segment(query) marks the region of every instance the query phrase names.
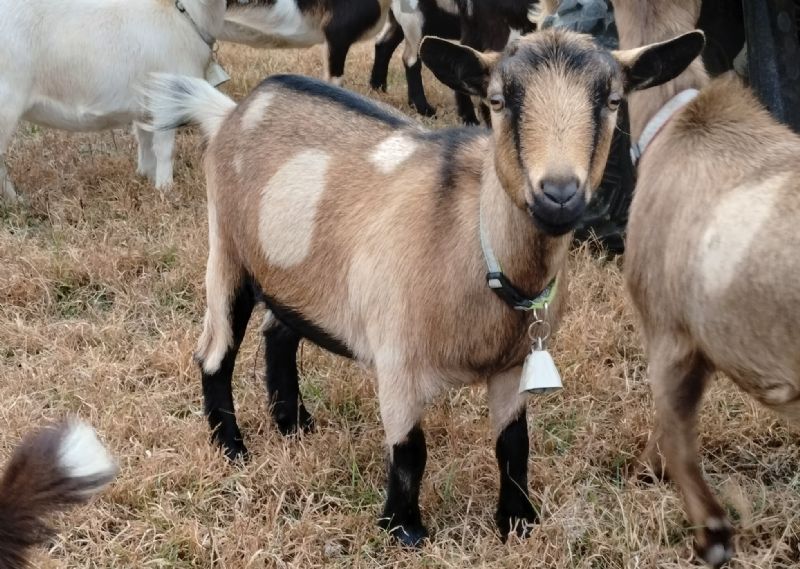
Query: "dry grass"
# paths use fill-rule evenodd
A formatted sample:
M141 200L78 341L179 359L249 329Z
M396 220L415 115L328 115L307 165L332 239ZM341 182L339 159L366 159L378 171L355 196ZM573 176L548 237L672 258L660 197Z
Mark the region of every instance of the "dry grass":
M532 491L544 517L529 541L500 544L492 526L498 475L481 390L455 391L431 409L426 420L430 454L422 495L423 515L437 539L420 552L399 550L375 526L383 494L384 450L372 378L354 365L305 346L302 389L319 431L298 441L282 439L270 423L259 373L263 365L256 334L249 334L234 378L241 422L254 458L245 468L232 468L209 446L197 372L190 356L200 329L206 244L205 198L198 137L192 131L180 135L174 193L165 200L135 174L135 145L128 132L73 135L22 125L10 153L10 171L28 202L22 207L0 206L0 394L5 428L0 436L0 459L31 427L71 412L90 419L119 458L123 471L114 486L93 504L56 520L60 533L36 561L41 567L506 567L662 568L690 566L691 544L678 497L671 485L639 486L626 480L622 472L644 443L652 416L643 356L624 295L618 266L578 252L574 255L571 309L553 349L567 384L562 394L531 401ZM800 559L798 446L788 430L723 380L715 384L705 404L700 431L704 469L740 527L736 567L795 567ZM269 73L286 70L320 76L319 52L259 52L224 45L220 56L235 79L227 89L239 97ZM371 58L369 46L359 46L349 61L347 85L364 93ZM434 125L455 123L450 94L427 76L432 102L446 111ZM393 62L390 93L380 97L406 110L402 66Z

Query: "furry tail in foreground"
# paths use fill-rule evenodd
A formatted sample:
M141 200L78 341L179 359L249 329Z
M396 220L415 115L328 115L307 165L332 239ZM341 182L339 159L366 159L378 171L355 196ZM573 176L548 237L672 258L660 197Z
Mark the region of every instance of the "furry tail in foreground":
M151 119L149 127L153 130L170 130L189 123L199 124L207 141L215 136L225 118L236 106L235 102L203 79L171 74L155 73L150 75L150 79L143 90L144 106Z
M47 540L49 529L43 518L48 514L70 505L84 503L112 481L117 472L116 464L98 439L93 429L85 423L69 420L27 436L14 452L0 480L0 569L21 569L27 566L29 549Z

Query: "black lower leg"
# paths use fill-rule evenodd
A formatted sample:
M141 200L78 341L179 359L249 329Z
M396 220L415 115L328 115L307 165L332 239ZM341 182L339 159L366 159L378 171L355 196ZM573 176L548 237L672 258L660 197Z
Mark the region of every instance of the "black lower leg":
M242 285L235 293L230 312L230 323L233 333L233 342L226 352L218 369L212 372L206 372L203 361L199 362L201 369L205 411L212 433L212 440L221 446L227 457L231 460L247 457L247 451L243 442L243 438L236 421L231 383L236 357L254 306L254 299L250 285Z
M422 80L422 66L421 62L418 58L413 65L409 66L405 65L408 90L409 104L417 110L417 112L424 116L434 116L437 112L427 101Z
M350 47L350 43L339 41L328 41L328 67L329 79L341 78L343 76L347 54Z
M307 432L313 429L313 420L303 405L299 391L297 363L297 351L301 336L285 325L276 320L264 333L266 348L266 385L269 396L272 416L281 433L287 435L302 429Z
M528 535L527 525L535 522L539 516L529 500L527 474L529 450L529 441L527 427L526 412L524 408L520 415L501 432L496 443L496 453L500 474L500 491L495 521L504 540L513 529L520 536Z
M387 488L387 496L383 514L379 524L389 531L404 545L418 547L429 534L422 523L419 507L419 493L427 457L424 433L420 427L416 426L408 434L406 441L393 446L391 450L392 454L389 469Z
M392 55L404 38L403 31L390 11L390 26L389 30L375 45L375 56L370 80L370 84L373 89L386 91L388 71Z
M471 125L478 125L479 123L472 100L470 96L462 93L456 92L455 95L458 114L464 124Z

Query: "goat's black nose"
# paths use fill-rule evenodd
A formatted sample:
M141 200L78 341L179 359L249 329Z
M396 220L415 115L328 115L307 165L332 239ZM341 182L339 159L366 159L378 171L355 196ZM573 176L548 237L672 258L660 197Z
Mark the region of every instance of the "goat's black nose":
M558 204L564 204L568 202L577 194L579 187L579 183L577 178L545 178L540 183L541 189L546 197Z

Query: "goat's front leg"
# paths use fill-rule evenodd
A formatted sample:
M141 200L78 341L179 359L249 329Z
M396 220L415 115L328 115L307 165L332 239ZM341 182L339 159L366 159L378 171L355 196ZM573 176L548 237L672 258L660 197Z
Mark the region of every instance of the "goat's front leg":
M682 493L687 513L695 534L695 547L699 555L711 566L720 567L733 556L732 529L725 512L716 500L704 479L698 462L695 429L697 413L710 373L709 365L702 357L692 350L688 342L672 337L649 341L650 375L656 409L656 425L643 459L658 473L663 467Z
M500 472L500 489L495 521L503 539L513 530L520 537L526 537L530 531L530 526L538 520L538 515L529 498L528 489L528 469L529 443L526 410L527 395L517 393L522 369L518 367L490 378L487 385L491 421L496 439L496 456Z
M386 503L379 524L403 544L412 547L419 547L429 534L422 522L419 501L420 488L427 458L425 438L420 422L424 403L417 397L413 377L408 373L392 369L378 368L378 385L380 409L389 451Z
M175 130L155 131L152 136L152 150L155 157L155 185L158 190L167 190L173 184L173 154L175 142Z
M387 25L375 42L374 60L370 80L370 86L376 90L387 91L387 83L388 71L392 55L404 38L404 34L392 11L389 12Z

